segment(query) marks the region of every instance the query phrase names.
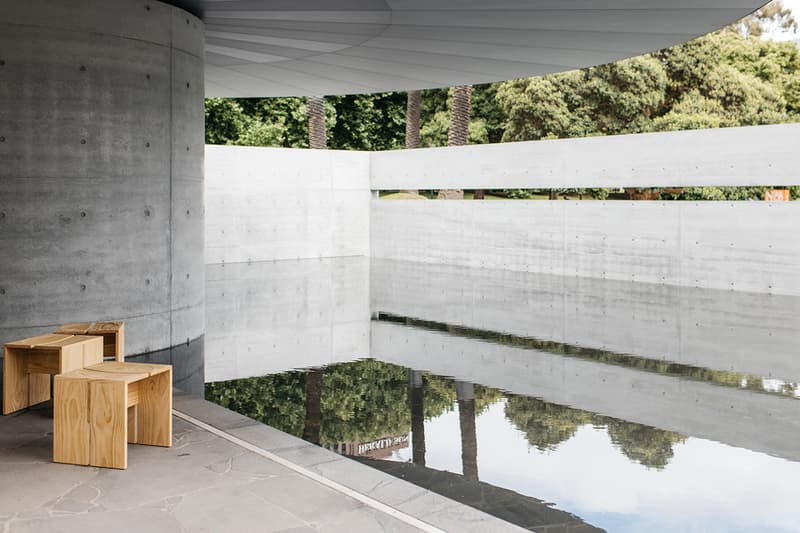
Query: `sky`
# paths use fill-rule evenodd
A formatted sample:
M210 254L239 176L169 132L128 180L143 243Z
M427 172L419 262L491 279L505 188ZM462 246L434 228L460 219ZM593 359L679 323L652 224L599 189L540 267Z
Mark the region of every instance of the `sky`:
M800 0L782 0L783 5L791 9L796 18L800 21ZM800 39L800 33L795 33L773 32L771 36L774 40L795 40Z

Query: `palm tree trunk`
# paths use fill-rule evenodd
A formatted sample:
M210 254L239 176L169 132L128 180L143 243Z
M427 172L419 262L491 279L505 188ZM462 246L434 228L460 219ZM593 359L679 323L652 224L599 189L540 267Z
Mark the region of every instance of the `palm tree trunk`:
M415 149L420 147L420 126L421 104L421 90L414 90L407 93L406 128L405 145L406 149ZM404 191L413 194L418 194L418 190L413 190L409 189Z
M327 149L327 136L325 118L325 101L324 97L311 96L307 98L307 109L309 140L309 147L312 149Z
M317 445L320 445L321 427L321 397L323 385L323 379L324 371L321 369L312 369L306 373L306 412L303 439Z
M420 128L421 106L421 90L415 90L407 93L406 127L405 142L405 149L415 149L420 147Z
M475 412L474 386L472 383L456 381L456 388L457 398L459 409L459 417L461 438L462 460L462 472L466 479L478 481L477 449L477 444Z
M423 381L422 372L409 370L409 396L411 415L412 445L412 460L414 464L425 466L426 462L425 454L426 454L424 423L424 414Z
M448 133L448 146L462 146L467 144L470 118L472 86L459 86L454 88L450 105L451 121ZM438 199L464 199L464 194L463 189L451 189L453 190L441 189L438 194Z

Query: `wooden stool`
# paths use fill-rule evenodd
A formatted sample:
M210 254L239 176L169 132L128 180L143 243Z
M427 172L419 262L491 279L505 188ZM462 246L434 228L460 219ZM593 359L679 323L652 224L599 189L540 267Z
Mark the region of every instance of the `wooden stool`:
M50 399L50 376L83 368L103 361L103 340L98 336L79 336L64 334L49 334L4 344L3 375L3 414L6 415Z
M88 323L75 323L62 325L55 333L62 334L102 336L104 345L103 354L106 357L111 357L120 362L124 361L124 322L90 322Z
M105 362L56 376L54 382L54 462L123 469L127 469L127 443L170 447L172 442L172 369L170 365L115 362Z

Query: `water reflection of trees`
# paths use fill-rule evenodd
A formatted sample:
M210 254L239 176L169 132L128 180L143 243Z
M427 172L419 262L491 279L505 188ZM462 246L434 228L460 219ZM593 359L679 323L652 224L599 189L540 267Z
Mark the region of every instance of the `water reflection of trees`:
M551 451L574 436L579 427L589 424L606 427L611 440L627 458L650 468L663 469L673 456L673 445L684 441L686 437L680 434L626 421L606 417L586 411L549 403L535 398L509 395L505 408L505 416L519 430L524 434L530 445L541 451Z
M685 441L686 437L678 433L662 430L648 426L612 419L607 419L607 429L612 442L619 447L623 454L630 459L650 468L663 469L673 457L673 445Z
M537 399L520 396L509 396L505 409L506 418L514 424L525 436L530 445L541 451L547 451L555 449L558 445L570 439L580 426L592 423L593 414L588 412L545 402Z
M530 445L541 451L549 451L573 437L579 427L589 424L607 427L612 442L628 458L650 468L663 469L673 456L673 446L686 438L676 433L610 418L524 396L509 395L495 389L478 385L473 386L473 400L457 402L456 384L453 379L422 373L421 398L412 399L408 368L369 359L360 361L329 366L321 370L301 371L206 384L206 397L211 401L299 437L303 436L324 446L332 446L341 442L366 442L388 435L398 435L412 431L412 406L421 407L424 419L428 420L453 411L457 403L472 420L506 396L505 417L524 434ZM424 442L421 449L420 463L424 464ZM417 429L420 424L419 413L414 413ZM469 420L463 419L464 429L470 429ZM470 430L461 436L470 442Z
M206 384L206 396L209 400L296 436L317 431L314 416L315 409L307 412L307 389L316 392L316 382L309 389L307 381L322 376L319 406L319 443L324 446L331 446L339 442L364 442L388 435L406 433L411 429L411 416L408 392L408 369L399 366L369 359L355 362L329 366L323 370L301 371ZM451 379L425 374L423 393L424 417L429 420L453 409L456 399L455 386Z

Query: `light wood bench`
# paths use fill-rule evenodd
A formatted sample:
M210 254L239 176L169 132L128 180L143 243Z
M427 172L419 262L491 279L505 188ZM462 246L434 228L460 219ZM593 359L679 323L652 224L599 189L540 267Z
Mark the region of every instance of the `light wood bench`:
M56 376L54 382L54 462L123 469L127 469L127 443L170 447L172 442L172 369L170 365L134 363L104 362L87 368Z
M3 375L3 414L6 415L50 399L50 376L83 368L103 361L103 341L100 337L63 334L47 334L4 344Z
M113 358L120 363L124 361L124 322L88 322L86 323L75 323L63 325L53 333L62 334L100 336L103 338L103 352L104 356Z

